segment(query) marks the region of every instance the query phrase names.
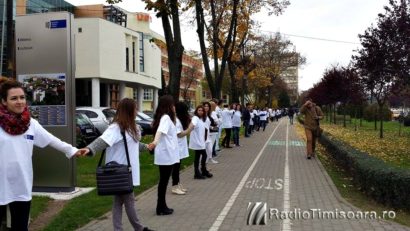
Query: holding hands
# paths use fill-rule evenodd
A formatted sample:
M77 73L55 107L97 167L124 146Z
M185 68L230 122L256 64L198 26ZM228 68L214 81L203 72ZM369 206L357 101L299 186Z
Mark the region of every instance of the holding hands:
M74 155L74 156L79 157L85 156L90 153L90 150L87 148L82 148L78 150Z

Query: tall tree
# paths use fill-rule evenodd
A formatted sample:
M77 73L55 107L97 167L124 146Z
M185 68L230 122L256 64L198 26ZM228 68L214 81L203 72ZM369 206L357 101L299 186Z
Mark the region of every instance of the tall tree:
M289 0L269 0L265 1L249 0L194 0L196 15L197 30L204 66L206 78L213 98L221 98L221 88L226 66L230 56L234 53L234 46L241 44L239 43L236 44L240 13L239 10L245 9L245 6L251 5L256 13L263 7L271 13L280 14L289 4ZM212 55L214 70L214 75L212 75L208 56L210 54ZM211 49L207 49L206 42L210 44Z
M380 138L383 138L383 128L382 109L393 92L392 90L396 90L400 91L399 83L409 78L409 70L410 64L408 51L409 47L409 23L410 21L408 5L408 0L400 0L400 4L395 0L389 0L390 6L385 6L385 14L378 14L377 24L368 28L363 35L359 35L362 47L353 58L360 73L360 78L367 90L375 99L379 107L380 129ZM407 38L402 38L403 35Z
M259 73L265 76L270 80L270 84L267 88L268 94L268 105L270 108L273 96L273 92L275 91L274 84L275 80L281 77L285 73L290 70L291 67L297 67L304 64L307 60L305 58L295 51L293 44L289 40L285 39L278 33L273 36L262 36L260 42L256 43L256 51L257 49L256 62L258 65Z

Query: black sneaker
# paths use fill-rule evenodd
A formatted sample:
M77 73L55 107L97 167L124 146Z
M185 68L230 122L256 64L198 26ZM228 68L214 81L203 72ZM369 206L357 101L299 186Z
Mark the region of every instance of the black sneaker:
M209 171L203 171L202 175L203 177L212 178L213 177L213 173L212 175Z
M173 213L174 211L173 209L169 208L164 208L162 209L158 209L156 210L156 214L159 216L165 215L169 215Z

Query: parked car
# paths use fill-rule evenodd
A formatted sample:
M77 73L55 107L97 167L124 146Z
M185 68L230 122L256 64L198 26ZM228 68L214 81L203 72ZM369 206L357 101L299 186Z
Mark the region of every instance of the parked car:
M153 119L144 113L140 112L139 111L135 119L137 124L141 126L142 130L142 135L153 134L152 125Z
M82 113L86 115L91 121L96 128L97 128L100 133L103 133L108 127L114 117L116 112L115 109L110 108L106 107L101 107L97 108L91 107L77 107L76 112Z
M154 112L152 111L143 111L144 114L152 118L154 118Z
M91 121L85 114L80 113L76 113L75 115L76 123L77 148L81 148L86 146L100 136L100 134Z
M153 117L150 116L145 113L139 111L137 115L139 117L144 120L151 121L153 121Z
M146 135L151 134L153 133L151 125L152 122L145 120L144 120L137 116L135 120L136 124L140 126L141 128L141 134L142 136Z

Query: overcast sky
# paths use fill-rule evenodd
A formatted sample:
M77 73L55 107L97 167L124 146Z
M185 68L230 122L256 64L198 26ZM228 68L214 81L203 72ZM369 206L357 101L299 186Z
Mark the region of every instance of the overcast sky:
M286 37L293 42L296 47L297 51L307 58L307 64L299 70L299 90L305 90L313 86L313 84L319 81L325 69L335 64L347 65L351 59L354 50L360 47L359 43L358 34L364 32L367 27L376 22L377 14L383 12L383 6L388 4L388 0L303 0L290 0L291 4L281 16L269 16L264 13L260 13L254 17L261 23L261 30L267 33L274 33L278 31L289 36ZM187 20L183 20L184 23L182 32L183 44L186 49L196 50L200 50L195 27L188 25ZM145 12L145 4L139 0L122 0L124 1L117 5L126 10L133 12ZM105 3L105 0L65 0L75 5L81 5ZM163 35L163 33L161 21L155 18L154 13L150 11L153 19L151 29ZM332 42L315 39L302 38L295 36L300 36L331 40L342 41L340 42Z

